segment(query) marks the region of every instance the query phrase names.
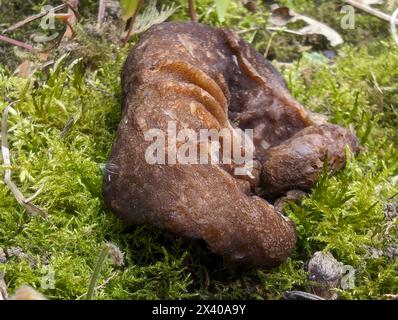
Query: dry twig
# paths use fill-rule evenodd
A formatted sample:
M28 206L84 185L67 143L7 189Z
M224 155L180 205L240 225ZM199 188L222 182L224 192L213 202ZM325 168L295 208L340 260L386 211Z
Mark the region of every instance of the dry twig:
M109 282L115 278L118 274L117 272L113 272L102 284L97 286L95 289L95 291L99 291L97 290L104 288ZM85 293L81 295L76 298L76 300L82 300L80 299L87 295L86 294L86 293Z
M393 38L397 45L398 45L398 41L397 26L396 28L398 17L398 7L394 12L391 19L390 24L391 22L391 31Z
M98 32L101 29L103 20L105 16L106 2L106 0L100 0L99 3L98 15L97 20L97 24L96 28Z
M370 6L359 2L354 0L342 0L345 2L359 9L372 15L388 22L396 20L397 20L396 16L394 20L391 20L393 19L389 15L374 8L370 7Z
M0 36L0 41L3 41L19 47L26 49L35 53L39 53L41 51L37 48L33 47L33 46L28 44L11 38L1 35Z
M302 291L286 291L284 294L284 298L287 300L325 300L325 299L317 295Z
M196 12L195 7L194 0L189 0L188 3L189 10L189 14L191 18L192 21L197 21Z
M56 12L62 10L68 6L64 3L50 10L45 10L42 12L28 17L23 20L18 22L6 29L2 32L4 34L8 32L12 31L21 27L25 25L43 17L50 13L52 10L52 12Z

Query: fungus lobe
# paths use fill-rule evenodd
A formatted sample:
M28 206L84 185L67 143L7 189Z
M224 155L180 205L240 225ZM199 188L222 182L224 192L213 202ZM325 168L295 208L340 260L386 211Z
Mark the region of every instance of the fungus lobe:
M308 190L313 186L326 163L330 172L335 172L344 166L346 145L356 154L359 150L358 139L346 129L327 123L323 118L308 111L290 95L281 76L259 53L229 30L218 29L193 22L187 23L169 22L156 25L144 33L127 58L122 71L123 106L121 119L109 159L112 169L105 173L103 191L105 200L110 209L126 222L134 224L150 224L188 238L205 240L210 250L224 257L224 261L229 265L244 264L254 266L273 267L283 262L290 254L296 242L295 226L291 220L285 217L260 194L272 201L292 189ZM253 130L252 145L243 147L243 152L253 151L253 170L246 175L236 175L233 170L236 164L215 164L147 163L145 154L152 141L145 140L145 132L154 129L167 133L169 121L175 121L177 131L187 129L198 132L202 129L227 129L235 140L247 129Z

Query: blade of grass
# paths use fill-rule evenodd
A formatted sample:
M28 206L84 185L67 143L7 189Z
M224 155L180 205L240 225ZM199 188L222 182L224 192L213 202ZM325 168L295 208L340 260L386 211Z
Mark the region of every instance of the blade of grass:
M92 300L94 295L95 287L96 289L96 284L98 280L105 261L108 255L108 250L107 246L103 246L98 257L98 259L96 263L91 277L89 286L85 299L88 300Z

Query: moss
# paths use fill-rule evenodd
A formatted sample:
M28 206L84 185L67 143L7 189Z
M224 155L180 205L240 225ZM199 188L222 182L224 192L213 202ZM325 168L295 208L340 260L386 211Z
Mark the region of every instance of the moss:
M361 155L350 160L346 168L333 177L324 175L308 197L300 204L290 204L286 213L296 222L299 240L295 252L287 262L274 270L225 270L220 258L208 252L204 243L184 240L170 233L145 226L126 227L105 208L101 195L102 167L106 160L120 115L119 72L127 51L101 44L102 58L98 57L98 41L84 37L85 55L78 59L71 57L58 58L57 63L50 68L37 72L32 79L18 79L0 65L0 110L4 109L9 100L17 100L9 119L9 133L13 178L25 195L30 195L43 184L44 190L34 201L48 212L49 218L30 217L17 203L4 183L0 181L0 246L4 249L19 246L31 259L12 257L4 264L0 264L11 292L23 284L30 284L51 299L76 299L84 296L100 249L107 240L117 245L125 254L125 265L117 268L106 262L100 277L96 294L97 299L148 299L207 298L224 299L239 298L262 299L281 298L286 290L307 289L310 283L304 268L305 263L316 250L330 251L338 259L356 270L354 288L340 292L345 299L384 298L386 294L398 294L398 261L386 255L372 257L369 247L384 251L398 241L397 222L384 219L383 206L398 191L391 178L398 175L397 97L398 93L398 48L388 41L385 25L372 18L361 16L364 20L357 29L348 31L346 45L335 49L338 56L330 60L321 53L328 46L314 47L308 53L284 51L292 42L295 48L308 44L307 40L280 33L271 43L267 31L250 31L253 27L265 26L267 15L261 5L258 13L252 14L234 1L222 26L232 26L263 52L270 42L272 58L291 62L282 66L282 71L294 96L311 110L327 114L331 121L356 129L364 148ZM336 5L334 0L319 6L311 1L295 1L289 4L303 12L336 23L335 14L326 14L328 6ZM207 23L219 26L211 0L201 2L198 8L199 16ZM186 19L185 1L181 1L182 6L172 19ZM42 286L49 278L49 271L54 273L54 287ZM67 122L74 123L66 134L60 136ZM89 59L96 59L94 65L89 63Z

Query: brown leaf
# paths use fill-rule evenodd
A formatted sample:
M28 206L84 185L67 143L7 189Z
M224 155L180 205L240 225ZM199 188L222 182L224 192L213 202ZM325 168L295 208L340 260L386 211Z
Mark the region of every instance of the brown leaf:
M33 64L32 61L26 60L23 62L16 68L15 73L18 77L23 78L29 78L32 74L32 68Z
M290 22L292 22L296 21L295 18L295 14L292 10L287 7L276 7L272 12L272 16L270 17L268 21L274 25L279 26L284 26Z
M78 19L77 18L76 13L79 5L79 1L77 0L73 0L69 2L68 3L68 9L66 18L65 22L67 25L65 32L62 38L61 42L65 42L66 41L72 37L74 33L73 26L76 25Z

